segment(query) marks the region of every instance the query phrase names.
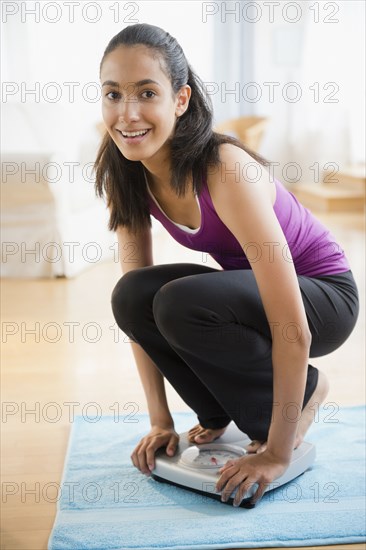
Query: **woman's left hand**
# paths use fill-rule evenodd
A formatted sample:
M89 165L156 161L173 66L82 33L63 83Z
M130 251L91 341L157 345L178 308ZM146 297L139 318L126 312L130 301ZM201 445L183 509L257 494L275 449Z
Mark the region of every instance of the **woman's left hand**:
M263 495L268 485L284 473L289 463L274 456L267 449L259 454L248 454L238 459L228 461L219 471L221 475L216 484L216 491L221 493L221 501L226 502L236 487L238 488L233 502L233 506L239 506L246 493L255 483L258 484L258 489L250 500L250 504L256 504Z

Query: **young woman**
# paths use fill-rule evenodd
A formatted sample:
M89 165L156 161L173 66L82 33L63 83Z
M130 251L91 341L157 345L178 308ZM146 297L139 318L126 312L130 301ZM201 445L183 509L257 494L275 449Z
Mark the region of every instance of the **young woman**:
M199 423L189 431L191 443L207 443L219 437L231 420L253 440L245 457L226 463L216 485L225 501L238 486L234 506L239 504L253 483L259 484L252 503L259 501L267 485L281 475L288 466L292 451L301 442L328 390L327 377L308 363L308 358L325 355L337 349L353 331L358 315L358 291L346 257L329 232L278 180L272 180L266 167L269 163L233 138L213 132L211 104L203 84L190 67L180 46L174 38L158 27L146 24L129 26L112 38L105 51L100 66L100 76L103 93L102 109L106 132L95 163L97 195L105 194L110 214L109 229L116 232L119 240L123 275L112 292L112 308L118 327L129 336L147 400L152 429L139 443L131 456L134 465L147 476L153 468L155 451L164 445L169 456L174 454L179 438L168 408L164 386L164 376L197 416ZM150 214L158 219L172 236L184 246L210 254L222 269L187 263L153 265Z

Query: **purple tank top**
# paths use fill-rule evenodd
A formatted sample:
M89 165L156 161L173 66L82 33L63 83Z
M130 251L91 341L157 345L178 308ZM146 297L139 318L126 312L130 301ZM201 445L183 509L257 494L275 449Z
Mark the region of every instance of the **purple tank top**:
M274 210L288 244L288 249L282 251L283 257L289 261L293 261L297 275L314 276L329 275L349 271L350 267L343 251L336 241L334 237L321 222L312 215L281 182L275 179L276 191L276 200L274 206ZM201 213L201 223L200 228L193 230L174 222L164 213L151 192L147 184L150 212L165 228L175 240L184 246L191 249L208 253L224 270L251 269L251 265L247 259L241 246L235 237L218 216L213 205L206 180L203 180L203 186L200 195L196 197ZM263 251L259 250L250 253L259 258ZM270 254L270 246L264 253Z

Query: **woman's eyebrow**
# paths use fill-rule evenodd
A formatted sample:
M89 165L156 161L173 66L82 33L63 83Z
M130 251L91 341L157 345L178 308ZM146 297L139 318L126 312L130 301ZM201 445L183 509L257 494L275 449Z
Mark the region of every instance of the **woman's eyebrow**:
M155 84L159 86L161 85L158 82L151 79L144 79L134 83L128 83L129 85L132 84L137 85L135 86L140 87L147 84ZM102 87L107 86L109 86L119 88L119 83L116 82L111 80L106 80L102 85Z

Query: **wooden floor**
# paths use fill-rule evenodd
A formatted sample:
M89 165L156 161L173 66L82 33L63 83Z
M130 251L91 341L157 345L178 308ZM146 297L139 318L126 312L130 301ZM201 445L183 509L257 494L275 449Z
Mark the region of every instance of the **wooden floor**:
M117 403L122 415L124 406L129 407L128 403L136 403L140 412L146 412L146 404L127 338L116 327L110 306L110 294L121 274L119 264L111 262L94 266L74 279L36 280L2 280L2 396L3 406L2 429L2 550L46 550L49 535L55 518L56 504L71 423L69 415L72 406L67 403L74 402L74 414L95 415L95 408L88 409L88 403L97 403L102 414L111 414ZM321 214L317 216L328 225L346 252L359 287L361 302L361 313L354 332L341 348L328 356L312 360L312 364L323 369L331 380L331 389L327 401L341 406L365 403L364 353L365 318L364 311L365 292L364 215ZM155 263L190 261L216 267L213 260L179 246L165 233L155 234ZM167 383L167 394L171 411L187 411L187 406ZM365 548L362 543L348 548ZM74 322L74 336L69 325ZM36 328L36 335L29 333Z

